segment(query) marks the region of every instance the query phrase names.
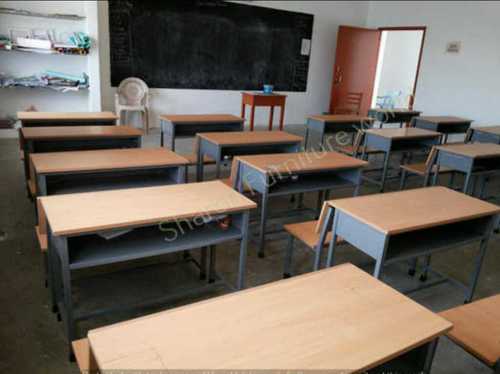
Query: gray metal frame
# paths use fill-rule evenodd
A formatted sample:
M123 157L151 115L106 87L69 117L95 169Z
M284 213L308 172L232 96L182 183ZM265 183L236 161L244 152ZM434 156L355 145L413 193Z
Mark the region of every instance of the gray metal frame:
M230 240L240 240L237 284L235 289L242 290L245 285L245 273L247 253L249 210L230 213L232 223L230 228L224 229L213 223L200 226L192 225L189 230L169 241L165 240L166 234L160 230L157 225L152 225L137 227L130 227L140 231L128 233L126 238L108 240L97 240L94 235L99 232L86 233L79 235L59 236L53 235L49 223L47 228L48 238L48 252L49 286L53 312L58 313L58 318L64 321L65 329L70 356L72 352L71 342L76 338L76 325L77 321L120 310L133 310L141 307L161 304L173 298L177 298L196 291L202 290L223 284L233 289L231 285L224 281L215 271L215 250L217 245ZM181 252L190 256L187 251L198 248L204 248L201 253L201 265L192 260L200 269L200 278L204 279L208 273L208 285L172 293L160 299L146 301L129 306L121 306L110 309L97 310L84 314L75 309L73 305L71 282L72 272L76 270L164 255L170 253ZM207 271L207 251L208 247L208 272Z
M325 137L327 134L343 132L346 133L355 134L359 129L363 129L366 123L362 121L356 121L350 122L340 123L329 121L322 121L312 118L308 118L307 120L305 137L304 144L305 149L313 149L314 147L308 143L316 138L318 146L322 147L324 144ZM372 125L370 123L370 128Z
M301 194L309 192L319 192L318 201L318 211L321 207L324 193L336 188L348 186L354 186L353 197L358 194L362 179L363 167L357 167L334 170L321 170L310 172L288 172L283 175L273 175L264 172L246 163L239 162L236 178L233 182L240 193L243 192L244 185L250 188L251 192L258 192L261 196L261 212L258 243L258 253L259 257L264 257L264 246L266 230L266 225L268 205L269 198L277 196Z
M474 171L477 165L477 161L473 157L469 157L465 155L460 155L449 151L444 148L442 149L438 149L434 163L436 168L435 174L433 178L433 185L438 184L439 174L439 169L442 167L448 167L466 174L462 191L467 194L475 195L475 183L472 182L473 177L482 178L482 182L479 194L481 198L484 194L487 177L493 174L500 172L500 154L487 159L492 160L499 160L491 163L497 165L497 167L492 169L482 169L478 171ZM481 158L481 160L485 160L486 158Z
M442 140L443 144L447 142L449 134L466 134L471 125L472 121L468 120L464 120L463 122L459 122L451 124L444 124L439 122L435 122L424 119L425 118L416 117L413 121L413 127L439 132L443 134Z
M202 161L206 155L207 156L215 160L216 174L216 179L220 179L221 166L226 158L231 158L240 155L246 155L282 153L292 153L300 151L302 141L294 141L283 143L251 144L229 145L222 145L213 143L200 136L197 157L196 181L198 182L203 181L204 171L204 164Z
M411 122L413 118L420 116L421 112L419 111L413 111L406 112L408 111L401 112L396 110L394 111L389 110L385 111L381 111L374 109L370 109L368 112L368 116L373 118L380 123L380 128L383 128L383 125L386 124L398 123L401 129L405 123Z
M122 148L140 148L142 138L140 134L135 136L123 137L117 137L113 136L97 138L93 137L87 138L83 137L79 139L53 139L49 140L43 139L23 139L22 143L23 145L24 161L23 159L26 183L30 177L29 167L30 153L51 152L57 152L83 150L115 149Z
M471 132L472 132L470 141L472 142L487 143L500 144L500 134L496 134L484 131L480 129L474 128L470 128Z
M49 120L21 120L21 127L41 127L48 126L52 127L57 126L115 126L117 119L111 119L108 120L104 119L81 119L79 120L75 119L71 120L63 119L53 119Z
M384 191L386 181L390 163L391 154L395 152L406 152L417 151L429 148L429 150L432 146L440 144L441 140L441 136L420 138L411 137L405 138L388 138L375 133L365 132L364 145L361 157L364 161L367 157L366 148L373 148L379 150L384 153L384 161L382 171L381 179L379 180L365 176L364 179L371 183L378 185L380 188L380 192Z
M328 267L333 266L336 247L336 240L339 236L352 245L374 259L376 263L373 276L379 279L384 265L395 262L415 260L424 255L426 259L422 280L426 280L427 274L430 270L430 260L433 253L456 248L461 245L479 242L480 244L469 286L465 286L465 303L472 299L488 244L489 239L494 229L500 221L500 215L494 215L476 219L465 220L449 225L443 225L432 228L427 233L418 231L419 239L410 239L418 230L397 235L386 234L340 210L328 210L328 216L325 225L331 222L333 214L332 239L329 246L327 262ZM424 289L445 280L441 279L433 283L427 284ZM404 292L413 292L423 287L418 287ZM324 240L317 245L324 246ZM463 227L469 227L465 231ZM457 280L455 283L460 284Z
M221 132L244 131L244 121L224 122L219 123L215 122L210 123L204 122L197 122L177 124L174 122L161 118L160 121L161 134L160 143L162 147L167 143L172 151L175 151L175 141L176 137L194 137L197 133L208 132Z

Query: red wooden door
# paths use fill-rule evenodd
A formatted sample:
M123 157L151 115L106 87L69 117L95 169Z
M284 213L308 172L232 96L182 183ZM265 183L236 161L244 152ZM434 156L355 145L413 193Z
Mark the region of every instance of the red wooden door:
M349 93L362 93L363 96L360 108L360 115L366 115L371 103L374 86L381 32L376 29L370 29L347 26L339 26L338 34L332 87L330 105L330 113L334 113L337 108L341 107L343 102Z

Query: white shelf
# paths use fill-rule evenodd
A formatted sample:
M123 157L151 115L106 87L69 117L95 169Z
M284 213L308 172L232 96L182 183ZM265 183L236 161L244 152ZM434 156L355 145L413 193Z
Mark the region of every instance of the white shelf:
M0 7L0 14L4 14L13 15L43 18L57 19L64 20L71 20L76 21L85 20L87 17L74 14L65 14L51 13L53 14L34 12L25 10L10 8Z

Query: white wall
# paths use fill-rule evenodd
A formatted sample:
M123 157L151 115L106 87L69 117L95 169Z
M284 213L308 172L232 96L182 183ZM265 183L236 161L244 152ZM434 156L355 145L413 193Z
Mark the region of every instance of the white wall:
M53 70L78 75L85 71L90 77L91 90L87 91L62 93L47 89L15 88L0 88L0 116L13 115L33 104L39 111L77 111L100 110L100 88L99 81L100 75L98 61L98 49L94 49L90 56L49 55L29 53L0 51L0 72L15 75L30 75L47 70ZM89 22L97 26L97 7L95 2L89 1L3 1L0 6L46 13L66 13L82 15L88 15L86 20L73 21L0 14L0 34L8 34L9 29L54 29L57 35L64 33L77 31L90 32ZM95 7L95 14L86 14ZM95 33L91 36L96 37Z
M306 116L327 110L330 94L337 29L340 24L353 25L364 25L368 9L368 3L361 1L342 1L338 2L306 1L295 2L281 1L253 1L252 5L269 7L314 14L314 24L307 92L303 93L288 93L285 122L291 124L304 123ZM241 100L240 91L201 90L182 89L154 89L151 102L152 106L152 122L157 125L159 115L163 113L231 113L240 116ZM106 2L99 2L99 21L101 56L101 76L103 108L111 110L114 106L113 102L115 89L110 86L110 72L108 6ZM266 124L268 120L268 110L261 108L256 111L256 124ZM279 114L275 113L275 123L277 123Z
M500 28L497 23L500 12L500 2L476 1L435 1L431 2L417 1L371 1L369 10L367 24L372 27L393 26L427 26L422 62L416 95L415 109L421 110L430 115L454 115L467 117L474 120L476 124L491 124L500 122L500 73ZM462 48L459 54L445 53L446 44L452 41L462 41Z
M373 96L374 106L377 96L393 95L397 92L401 92L401 95L397 98L396 107L407 107L409 96L413 93L413 89L419 57L423 31L383 31L381 41L375 91Z

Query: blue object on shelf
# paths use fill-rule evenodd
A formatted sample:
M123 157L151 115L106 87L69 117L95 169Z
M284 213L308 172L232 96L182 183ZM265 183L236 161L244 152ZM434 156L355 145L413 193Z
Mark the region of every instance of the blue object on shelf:
M272 94L273 92L273 87L274 89L273 85L265 84L263 87L263 93L268 94Z

